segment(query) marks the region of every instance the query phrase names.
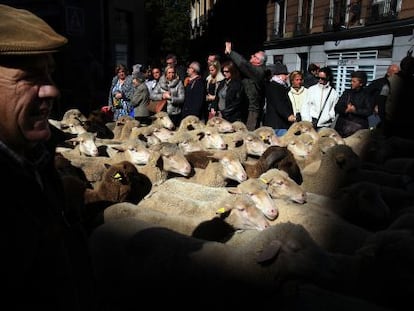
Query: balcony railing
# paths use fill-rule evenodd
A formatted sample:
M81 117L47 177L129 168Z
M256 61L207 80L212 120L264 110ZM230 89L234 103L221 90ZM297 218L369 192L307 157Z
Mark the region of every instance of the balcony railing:
M374 3L367 6L362 6L360 9L360 15L354 18L351 23L351 17L350 8L346 6L342 6L338 5L326 10L324 26L324 31L335 31L348 29L370 24L385 22L396 19L398 15L397 8L397 0L386 0Z
M397 19L398 15L397 8L397 0L383 0L385 1L378 2L373 4L367 8L367 23L369 24L373 23L384 22Z

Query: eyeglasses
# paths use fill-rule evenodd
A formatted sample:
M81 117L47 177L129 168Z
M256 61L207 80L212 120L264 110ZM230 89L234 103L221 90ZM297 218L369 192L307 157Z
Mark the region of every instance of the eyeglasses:
M223 73L229 73L229 70L223 70Z
M328 78L324 77L319 77L318 76L319 80L325 81L328 81Z

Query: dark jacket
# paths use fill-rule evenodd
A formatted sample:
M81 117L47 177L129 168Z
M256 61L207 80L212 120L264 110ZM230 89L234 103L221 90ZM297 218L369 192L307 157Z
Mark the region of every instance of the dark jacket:
M340 97L335 107L335 111L338 115L338 117L335 128L342 137L346 137L353 134L355 132L360 129L365 129L369 127L368 117L372 114L373 108L373 102L366 89L367 88L361 88L359 89L347 89ZM355 106L356 110L354 113L345 113L348 103L351 103Z
M291 124L288 120L288 118L293 112L292 105L288 96L288 91L289 89L281 84L274 81L266 82L266 111L264 117L263 125L272 127L274 129L288 129Z
M241 81L237 79L232 79L229 81L223 80L219 82L219 85L217 91L216 99L213 101L212 106L216 111L220 111L223 118L230 122L239 121L244 121L246 116L247 109L243 105L243 89ZM219 98L221 91L227 83L225 99L225 108L221 111L218 106Z
M33 157L37 161L35 166L27 162L21 163L3 144L0 148L0 168L6 178L0 191L2 199L2 213L1 238L3 261L1 274L6 288L4 295L5 299L4 303L14 310L27 310L31 309L48 310L93 310L94 298L94 285L87 247L87 242L85 232L81 227L76 213L65 210L65 196L60 178L54 167L54 159L43 146L37 147ZM39 178L42 182L43 187L38 183Z
M181 118L184 118L189 115L193 115L199 117L201 121L206 119L206 115L207 108L203 106L205 106L205 84L202 78L199 76L189 82L189 83L185 88L185 94L184 101L181 113Z
M232 51L229 56L239 69L243 76L242 82L243 84L245 94L248 101L248 111L255 112L257 113L260 121L265 101L265 66L255 66L253 65L241 55L234 51Z

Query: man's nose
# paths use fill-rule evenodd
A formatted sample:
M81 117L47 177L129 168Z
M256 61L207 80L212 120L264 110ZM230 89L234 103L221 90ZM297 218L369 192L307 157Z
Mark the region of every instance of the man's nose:
M42 85L39 90L39 97L53 97L51 98L57 97L61 94L60 93L58 89L55 85L50 85Z

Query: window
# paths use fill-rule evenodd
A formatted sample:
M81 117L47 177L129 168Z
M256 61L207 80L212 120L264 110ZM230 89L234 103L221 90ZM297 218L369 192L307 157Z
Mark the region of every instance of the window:
M352 71L358 70L362 70L367 73L368 81L369 82L376 78L375 76L376 64L378 57L378 51L373 51L345 52L331 53L327 55L327 64L331 69L333 73L335 87L339 94L342 94L345 89L349 89L351 86L350 82L351 78L350 76Z

